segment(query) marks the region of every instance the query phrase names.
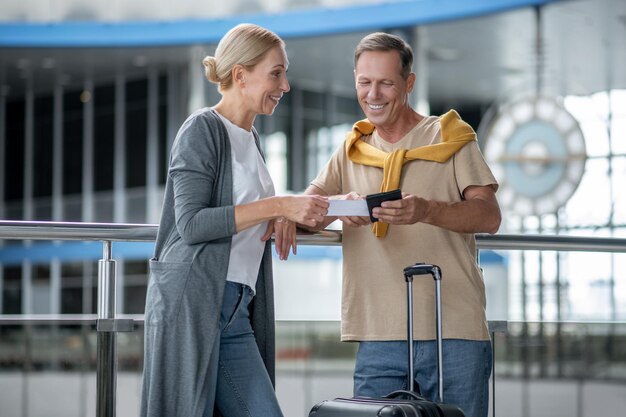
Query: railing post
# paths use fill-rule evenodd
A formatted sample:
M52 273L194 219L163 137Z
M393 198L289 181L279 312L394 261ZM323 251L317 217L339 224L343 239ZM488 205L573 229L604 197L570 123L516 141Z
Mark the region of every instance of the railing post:
M99 260L98 267L98 308L97 313L98 317L97 334L97 417L114 417L116 413L116 390L117 368L116 335L115 331L106 330L100 325L102 321L114 321L116 312L116 278L115 274L116 270L115 260L111 259L111 241L103 241L103 259Z

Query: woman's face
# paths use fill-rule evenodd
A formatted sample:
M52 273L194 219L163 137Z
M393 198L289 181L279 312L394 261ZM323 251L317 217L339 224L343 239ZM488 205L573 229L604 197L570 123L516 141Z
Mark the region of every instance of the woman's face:
M278 46L269 50L261 61L251 70L244 70L244 79L242 90L246 103L249 103L250 110L256 114L271 115L274 111L284 93L288 92L290 88L286 75L289 63L285 52L282 47Z

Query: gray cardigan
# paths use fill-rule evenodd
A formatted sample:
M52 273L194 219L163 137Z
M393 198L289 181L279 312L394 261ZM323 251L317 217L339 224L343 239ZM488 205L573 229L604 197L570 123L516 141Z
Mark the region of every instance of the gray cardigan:
M145 315L144 367L141 406L141 417L202 417L210 397L214 399L215 386L209 386L207 374L211 366L212 349L217 334L231 247L232 236L236 233L232 197L232 167L229 138L225 126L212 110L206 108L193 113L180 128L171 151L170 164L155 251L155 256L150 262L150 277L147 293ZM250 307L252 324L256 340L270 377L274 382L274 308L271 257L271 247L268 240L262 259L256 286L256 294Z

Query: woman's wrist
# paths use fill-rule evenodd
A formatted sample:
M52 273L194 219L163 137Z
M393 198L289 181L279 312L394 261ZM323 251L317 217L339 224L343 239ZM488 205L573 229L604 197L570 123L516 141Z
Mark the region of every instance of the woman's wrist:
M277 218L282 217L286 220L287 218L287 206L289 197L287 196L275 196L274 198L273 196L275 203L273 213L273 218Z

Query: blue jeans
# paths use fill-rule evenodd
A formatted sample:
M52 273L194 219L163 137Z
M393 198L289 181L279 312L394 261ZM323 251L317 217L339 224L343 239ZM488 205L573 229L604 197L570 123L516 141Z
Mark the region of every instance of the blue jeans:
M218 360L211 360L217 365L211 369L211 385L217 387L213 397L209 398L204 416L209 417L213 416L213 403L224 417L283 417L277 400L274 389L256 344L250 321L248 306L253 297L253 292L248 286L227 281L225 287L223 304L220 321L220 334L216 342L213 355L219 355Z
M489 381L492 365L492 350L490 341L477 341L453 339L445 339L443 343L443 375L444 387L443 394L445 403L458 405L464 412L467 417L487 417L489 405ZM408 389L407 377L408 349L405 341L368 341L360 343L357 354L354 377L354 396L380 397L395 390ZM421 395L432 401L438 401L438 377L436 363L437 350L435 341L414 341L414 365L413 376L416 386Z

